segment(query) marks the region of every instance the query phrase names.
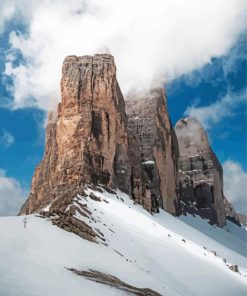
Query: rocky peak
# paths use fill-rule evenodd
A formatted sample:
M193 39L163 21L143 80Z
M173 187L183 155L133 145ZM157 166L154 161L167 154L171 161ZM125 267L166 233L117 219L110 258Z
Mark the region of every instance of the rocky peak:
M143 182L150 191L153 207L161 207L171 213L176 214L178 210L178 204L176 188L177 184L176 178L177 172L177 165L178 151L176 137L168 114L166 100L163 89L159 88L145 93L128 97L126 101L126 110L128 118L128 124L129 128L135 135L140 149L143 174L142 179Z
M225 224L226 216L231 217L237 221L237 217L229 202L226 199L223 194L223 173L221 165L218 159L210 146L207 135L202 126L197 119L189 117L181 119L176 125L175 130L178 142L180 155L178 164L179 168L179 195L183 205L183 211L198 214L207 219L212 223L217 224L222 227Z
M75 56L69 56L65 58L62 69L61 89L62 99L61 106L59 106L59 113L63 113L63 116L73 116L78 113L80 113L84 109L86 105L92 105L100 109L104 109L109 106L114 106L120 111L121 117L125 117L124 110L124 100L118 85L116 78L116 68L113 56L106 54L99 54L92 56L83 56L79 57Z
M20 212L28 214L39 211L52 202L51 211L62 211L64 217L67 207L78 194L83 195L86 186L90 184L103 186L109 190L117 188L131 195L134 200L150 212L157 212L162 208L175 215L188 212L196 213L223 227L226 216L235 219L236 214L223 195L223 178L221 166L209 144L207 135L200 123L194 118L181 119L176 125L175 132L172 126L167 109L166 97L162 88L156 88L144 93L136 93L128 97L125 102L116 78L116 68L113 57L108 54L99 54L92 56L70 56L65 58L62 69L61 88L61 101L58 105L57 110L49 114L46 132L46 143L43 159L37 167L32 180L30 195Z
M181 157L184 156L192 156L201 153L207 152L210 148L208 138L206 133L199 121L195 118L183 118L179 120L176 124L175 128L177 137L179 140L179 152Z
M177 213L178 204L176 187L177 165L178 152L175 136L168 113L163 89L154 89L144 94L135 94L127 102L128 119L125 112L125 102L116 78L116 68L113 57L108 54L89 56L70 56L65 58L62 69L61 88L61 101L58 105L57 111L49 113L46 135L46 145L43 159L36 169L32 182L30 195L20 213L30 213L38 211L51 202L58 207L67 200L82 192L85 184L100 184L110 188L117 188L132 195L133 199L149 211L159 211L159 207L163 208L173 214Z
M36 169L32 182L31 192L28 200L20 212L31 213L40 209L56 198L62 198L65 194L75 195L80 192L80 188L86 183L100 183L110 187L115 186L126 191L129 187L127 123L124 100L116 79L116 67L112 55L104 54L105 55L85 56L81 57L71 56L65 58L62 69L61 90L61 103L58 104L57 113L50 114L46 133L46 145L43 159Z

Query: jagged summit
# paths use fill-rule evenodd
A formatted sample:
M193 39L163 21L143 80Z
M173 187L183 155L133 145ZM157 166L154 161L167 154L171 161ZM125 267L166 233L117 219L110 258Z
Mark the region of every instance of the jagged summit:
M160 206L171 213L177 214L178 202L176 192L176 156L173 148L174 134L167 110L166 101L163 91L159 89L152 90L147 94L135 98L136 100L128 101L128 119L125 110L125 102L116 78L116 68L113 56L105 53L92 56L69 56L65 58L62 69L61 88L61 103L58 104L57 113L50 114L46 134L46 145L43 159L36 169L32 182L30 195L20 213L32 213L40 210L50 203L55 200L58 207L58 200L66 200L73 197L82 192L85 184L100 184L112 188L117 188L129 194L149 211L158 211ZM138 121L132 118L133 113L140 115ZM146 161L153 161L152 165Z
M177 171L178 149L176 138L169 116L167 108L166 99L164 92L161 88L157 88L145 93L126 98L126 110L128 118L128 125L130 129L134 131L141 153L142 165L144 174L144 178L153 196L157 198L158 204L169 212L175 214L179 212L179 205L177 193Z
M118 189L130 195L134 200L150 212L159 212L160 207L174 215L188 212L197 214L222 227L225 223L226 215L235 217L234 211L223 195L223 181L221 165L210 146L207 135L201 124L194 118L181 119L176 125L175 132L172 126L167 108L166 97L163 89L157 88L141 93L132 93L125 101L117 81L116 68L113 56L109 54L97 54L93 56L69 56L64 59L62 70L61 87L61 101L58 105L57 111L49 114L46 132L46 143L43 159L37 167L33 176L30 195L20 212L22 215L42 211L48 204L53 212L62 213L63 221L68 215L73 216L73 211L66 212L67 208L78 194L82 195L88 185L101 185L109 190ZM85 226L77 225L84 232Z
M223 190L223 172L222 167L217 157L210 146L206 132L200 122L195 117L181 118L175 126L175 130L178 142L180 155L178 163L179 169L179 195L183 205L183 210L192 213L196 213L207 219L212 223L217 224L222 227L225 223L226 219L226 207L228 216L234 216L235 221L238 222L238 218L233 212L229 210L231 206L224 197Z
M186 118L183 118L178 121L175 126L176 134L179 139L179 150L180 156L193 156L199 153L203 153L203 152L208 150L210 146L209 143L207 134L200 122L194 117L190 117Z
M61 88L61 103L58 104L57 115L52 121L48 122L46 133L46 145L43 159L36 169L33 179L29 198L20 213L31 213L41 209L55 199L63 199L68 195L77 195L85 183L99 183L109 186L116 186L123 190L128 188L129 172L126 166L128 162L127 155L127 121L124 100L116 79L116 69L113 56L106 54L78 57L72 56L65 58L62 69Z

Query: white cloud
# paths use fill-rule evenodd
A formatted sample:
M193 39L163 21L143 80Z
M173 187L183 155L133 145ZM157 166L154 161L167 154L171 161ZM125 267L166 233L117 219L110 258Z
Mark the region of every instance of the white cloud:
M0 135L0 144L7 148L11 146L13 143L14 145L14 137L11 133L4 129L2 129Z
M4 30L6 22L12 17L14 12L15 8L13 4L13 3L8 2L8 0L1 0L0 5L0 32L1 34Z
M238 95L227 93L227 95L213 103L207 106L191 106L187 108L185 112L185 116L189 116L196 117L204 127L205 129L209 129L219 122L223 119L234 116L236 113L237 108L239 108L240 104L246 104L247 100L247 94L246 90Z
M26 197L26 191L22 189L19 183L16 179L9 177L7 177L4 170L0 169L0 216L4 216L15 215L17 214L21 206L24 202Z
M118 69L118 78L124 94L134 88L139 90L160 84L162 80L169 80L200 67L209 62L211 57L225 54L237 39L238 35L245 27L245 0L216 0L212 1L204 0L118 0L72 0L68 1L56 0L33 1L23 0L11 1L15 4L18 15L25 15L25 19L29 24L29 36L24 36L12 32L10 39L12 45L11 58L6 64L6 74L13 77L14 85L15 107L29 106L35 104L46 110L50 108L54 100L59 100L59 84L62 62L65 56L73 54L80 55L99 53L103 48L109 48L115 58ZM12 61L14 49L20 50L27 60L27 64L14 68ZM29 98L34 97L37 101Z
M226 197L233 205L236 211L242 213L247 214L247 174L243 169L239 163L229 160L225 162L224 162L223 166L224 176L224 193Z

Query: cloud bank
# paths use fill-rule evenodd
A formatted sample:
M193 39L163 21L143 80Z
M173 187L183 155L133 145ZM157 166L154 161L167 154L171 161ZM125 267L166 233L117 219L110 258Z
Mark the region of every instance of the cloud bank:
M244 171L239 163L229 160L223 164L224 178L224 192L226 197L233 205L236 211L247 215L247 195L246 191L247 177L247 173Z
M118 79L124 94L134 89L139 90L159 85L165 80L167 81L198 68L209 62L213 56L220 56L226 53L236 40L239 34L245 28L245 0L216 0L212 1L202 0L151 0L72 0L68 1L56 0L33 1L23 0L8 0L15 8L15 16L24 18L28 26L28 33L23 35L13 31L10 36L10 40L12 47L6 58L6 75L11 76L14 83L12 91L14 96L14 107L37 106L45 110L50 109L59 98L59 84L61 72L61 67L64 57L71 54L82 55L103 52L108 48L114 56L118 69ZM21 52L26 61L17 67L13 64L16 52Z
M246 108L247 98L247 91L246 89L238 95L235 94L227 93L224 97L209 105L205 106L196 106L192 105L186 109L184 115L189 116L196 117L204 127L205 129L209 129L222 120L226 118L231 117L236 115L236 111L240 105L245 104Z
M0 3L0 32L1 34L4 30L6 22L12 17L15 10L13 3L9 2L7 1L9 0L2 0Z
M7 177L4 170L0 169L0 216L5 216L16 215L20 209L21 206L24 202L27 195L27 194L21 187L18 181L13 178Z

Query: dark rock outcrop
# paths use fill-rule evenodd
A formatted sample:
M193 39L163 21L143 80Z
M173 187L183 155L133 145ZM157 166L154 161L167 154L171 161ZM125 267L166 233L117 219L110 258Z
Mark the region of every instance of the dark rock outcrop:
M222 227L225 223L226 217L223 190L223 173L221 165L209 144L207 135L201 124L194 118L187 118L185 119L181 119L176 125L175 130L178 141L180 154L179 161L179 195L182 202L184 211L201 215L203 218L207 218L211 223L216 224Z
M229 269L235 272L239 272L238 265L233 265L229 266Z
M100 202L102 201L97 197L92 194L87 195L82 187L77 193L81 196L76 198L74 195L63 195L62 197L54 199L50 205L44 209L39 211L39 215L44 218L48 218L53 224L69 232L71 232L81 237L82 238L92 242L105 244L105 240L103 234L93 229L90 223L85 223L82 219L78 218L78 214L82 217L92 220L92 213L88 210L87 206L86 197ZM84 203L80 202L85 199Z
M93 270L84 271L84 270L80 271L73 268L66 268L70 271L89 280L116 288L117 289L128 293L128 295L149 296L160 296L162 295L157 292L153 291L152 289L146 288L139 288L132 285L128 284L125 282L114 276L97 271Z

